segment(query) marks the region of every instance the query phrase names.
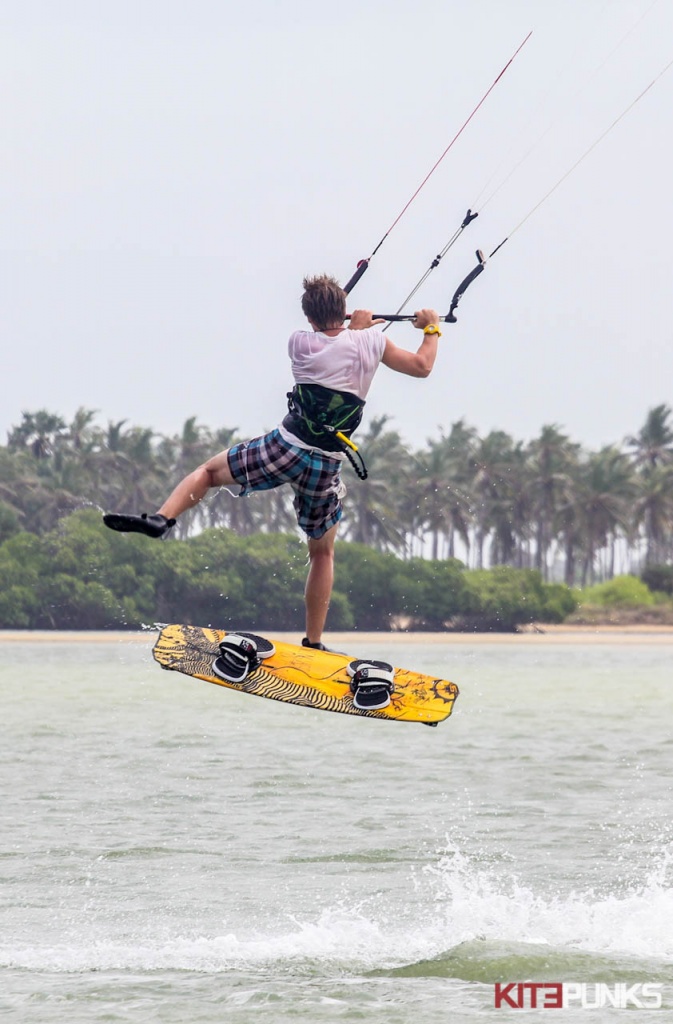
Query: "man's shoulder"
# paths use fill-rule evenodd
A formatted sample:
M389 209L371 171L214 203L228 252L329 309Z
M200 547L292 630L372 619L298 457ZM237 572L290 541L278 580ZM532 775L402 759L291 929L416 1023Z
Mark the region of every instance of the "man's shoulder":
M288 351L290 355L305 345L308 337L312 332L303 329L299 329L292 332L288 341Z
M372 326L372 327L350 332L355 336L358 336L356 340L359 345L377 353L381 357L387 341L386 335L380 330L378 326Z

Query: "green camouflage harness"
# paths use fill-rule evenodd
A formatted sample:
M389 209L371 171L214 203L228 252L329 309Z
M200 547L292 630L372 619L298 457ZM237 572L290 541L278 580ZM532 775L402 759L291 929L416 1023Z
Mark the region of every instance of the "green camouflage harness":
M345 453L360 479L367 479L367 470L356 446L349 438L361 423L365 401L350 393L331 389L317 384L303 383L295 385L292 391L288 393L288 412L283 421L283 427L308 445L324 451ZM357 454L361 467L354 460L352 452Z

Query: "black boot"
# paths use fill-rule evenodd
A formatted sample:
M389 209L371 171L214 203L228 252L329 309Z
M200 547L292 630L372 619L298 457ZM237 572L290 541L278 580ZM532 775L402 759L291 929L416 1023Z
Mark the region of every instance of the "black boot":
M161 514L149 515L145 513L140 515L117 513L108 513L103 516L104 524L109 528L118 532L127 532L140 533L153 538L162 538L175 524L176 520L173 518L169 519Z
M304 647L322 651L326 651L328 650L325 645L320 642L311 643L306 636L302 640L302 647Z

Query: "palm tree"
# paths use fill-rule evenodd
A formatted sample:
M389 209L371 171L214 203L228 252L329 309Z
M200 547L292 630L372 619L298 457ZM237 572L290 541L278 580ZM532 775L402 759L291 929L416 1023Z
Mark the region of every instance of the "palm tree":
M596 581L596 557L600 549L609 545L613 554L614 542L620 531L628 535L630 509L635 491L635 480L627 457L614 446L607 446L595 453L591 453L580 470L576 514L583 528L584 559L582 573L582 586Z
M491 560L493 564L506 564L521 568L529 568L531 563L530 545L533 514L532 506L531 475L527 450L523 442L515 442L510 453L505 485L503 488L494 523L494 542Z
M36 459L46 459L51 455L57 438L66 430L66 423L61 417L46 410L41 410L35 413L23 413L21 424L11 430L8 436L8 447L10 451L29 450Z
M507 562L516 548L512 526L511 508L517 475L513 469L520 461L516 454L515 444L510 436L502 431L491 431L477 446L474 457L475 465L472 487L474 502L476 568L483 569L485 542L493 530L495 535L494 556Z
M649 411L644 425L637 435L628 437L625 442L627 447L634 449L634 460L637 467L647 466L654 467L660 464L673 462L673 426L669 422L672 412L671 408L663 403Z
M427 449L416 454L414 458L413 474L414 482L409 492L415 506L415 514L413 508L409 509L413 518L410 524L414 530L418 529L430 531L431 540L431 559L439 559L439 544L441 536L448 536L451 528L450 506L447 500L450 486L449 471L445 439L441 437L438 443L429 439Z
M134 427L117 437L116 465L122 476L118 484L122 485L124 506L131 509L146 510L153 510L161 504L171 483L167 478L166 468L158 464L153 443L155 435L153 430L149 428Z
M474 450L476 442L476 430L466 427L463 419L454 423L449 434L441 433L439 441L428 440L428 450L417 453L410 468L414 483L412 494L415 500L418 525L430 531L432 541L431 558L439 558L439 538L444 537L447 543L447 557L454 558L456 536L461 538L469 554L469 532L472 509L470 485L474 467ZM416 471L418 467L421 471L420 476Z
M578 464L574 469L567 492L561 505L557 512L557 522L558 538L563 550L564 562L564 582L569 586L575 586L577 569L577 557L583 546L584 536L581 514L581 481L584 466L578 460Z
M180 437L173 439L178 454L174 459L172 470L177 478L183 477L209 458L215 454L213 438L209 430L205 427L197 425L195 416L185 420Z
M404 546L404 532L400 515L400 503L406 468L410 455L397 432L384 429L390 417L382 416L372 420L368 430L359 442L359 447L366 461L369 476L365 481L355 480L349 484L349 498L346 503L344 520L345 536L354 541L367 544L382 551L389 549L401 550Z
M645 565L664 564L670 555L671 541L673 534L673 464L661 465L649 465L638 474L636 495L632 510L634 533L643 527L646 541Z
M544 425L539 437L530 443L528 449L530 478L531 510L531 521L534 525L535 543L535 566L547 580L549 571L548 553L558 527L559 513L572 502L573 488L573 470L577 463L579 445L572 443L557 425Z
M79 407L67 428L67 432L64 439L67 446L77 452L81 452L95 444L98 436L92 425L96 415L96 411Z
M649 411L644 425L638 434L627 438L625 442L626 446L633 449L632 458L638 475L639 492L634 509L634 524L644 531L646 547L645 564L650 565L666 559L667 539L671 535L670 508L671 475L668 471L673 464L673 427L669 422L672 412L669 406L662 404Z
M476 429L467 425L462 417L453 423L446 438L446 447L448 452L450 484L447 497L447 514L450 521L447 556L451 558L455 557L456 538L460 538L466 549L466 561L469 561L471 545L470 529L474 519L475 501L473 491L473 484L476 468L476 459L475 454L479 441Z

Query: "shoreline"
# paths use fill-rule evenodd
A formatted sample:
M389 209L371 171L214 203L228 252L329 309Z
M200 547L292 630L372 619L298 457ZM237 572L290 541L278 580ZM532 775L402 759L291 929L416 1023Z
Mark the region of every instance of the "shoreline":
M647 624L622 626L545 625L529 627L521 633L388 632L354 631L325 633L326 645L336 647L364 643L387 644L393 646L408 643L432 645L447 644L561 645L578 644L633 645L642 644L673 645L673 627ZM40 631L0 630L0 644L89 643L153 643L158 633L154 628L141 631ZM302 633L259 629L261 633L289 643L301 644Z

